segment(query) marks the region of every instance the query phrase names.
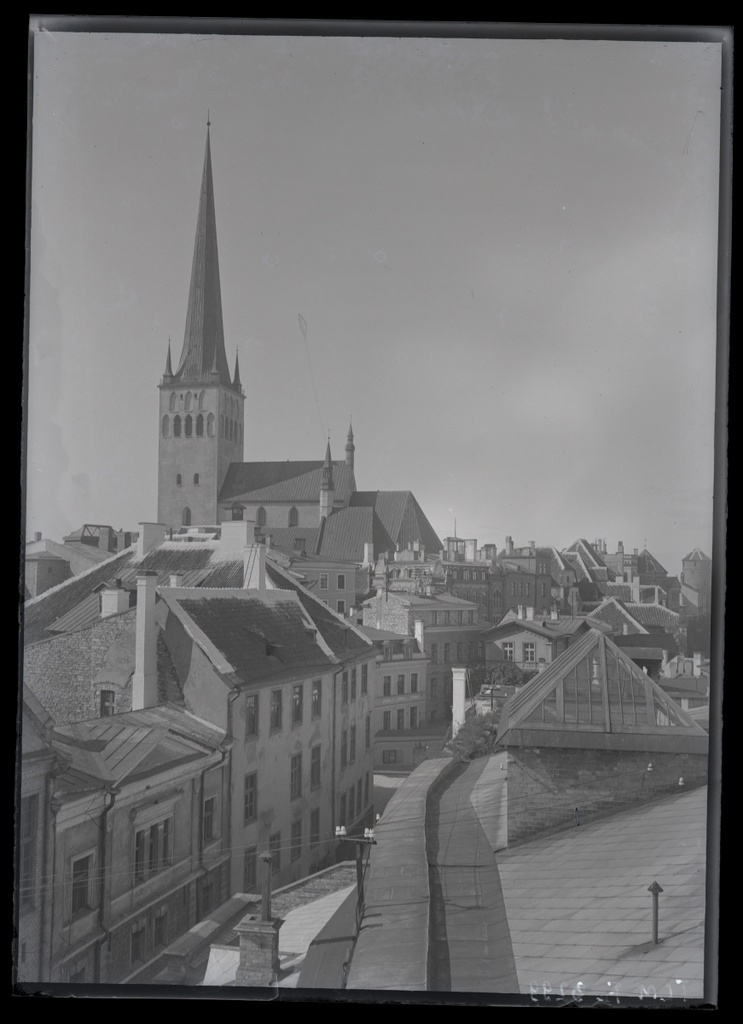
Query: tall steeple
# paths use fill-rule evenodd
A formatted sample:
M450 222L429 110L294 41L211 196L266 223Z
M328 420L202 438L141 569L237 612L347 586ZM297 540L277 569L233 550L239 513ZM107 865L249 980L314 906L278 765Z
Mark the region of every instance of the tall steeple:
M171 350L171 343L169 337L165 373L165 377L172 377L173 375L172 369Z
M332 461L329 438L328 440L325 458L322 470L320 501L320 520L321 522L331 514L334 506L334 483L332 469Z
M233 386L239 389L241 386L239 371L239 361L238 354L236 351L235 366L233 381Z
M205 154L200 196L183 348L175 376L180 383L210 381L214 368L219 373L222 383L230 386L232 382L225 353L214 198L208 120Z
M354 438L352 427L352 422L350 422L345 449L346 456L345 458L346 464L352 471L354 468L354 455L355 451Z

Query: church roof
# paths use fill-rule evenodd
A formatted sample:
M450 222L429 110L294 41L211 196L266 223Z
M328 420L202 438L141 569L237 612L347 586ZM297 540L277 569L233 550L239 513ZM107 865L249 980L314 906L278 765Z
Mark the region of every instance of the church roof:
M652 574L650 575L667 575L666 570L652 554L646 548L638 555L637 568L638 575Z
M690 561L699 561L708 562L712 560L699 548L697 547L682 559L683 562Z
M372 507L395 545L405 548L411 543L419 541L429 553L438 552L443 549L443 545L412 493L408 491L373 491L361 492L357 491L351 496L350 507Z
M706 733L675 702L614 643L597 630L590 630L542 672L510 698L504 709L497 737L497 744L570 747L700 753L706 752Z
M222 383L233 385L225 352L212 172L209 129L207 135L192 266L187 315L182 353L173 379L180 383L209 382L213 370L217 370Z
M219 495L219 503L234 501L273 503L311 502L319 504L324 462L320 461L304 462L287 460L286 462L257 462L231 463ZM335 501L346 504L355 489L354 471L342 461L333 463L332 468L335 496Z

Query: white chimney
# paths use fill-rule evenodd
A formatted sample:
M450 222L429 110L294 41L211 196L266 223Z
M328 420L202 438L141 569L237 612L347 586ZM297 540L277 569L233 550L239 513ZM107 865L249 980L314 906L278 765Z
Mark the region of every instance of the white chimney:
M363 565L373 565L374 563L373 544L369 542L365 542L363 547L364 551L363 558Z
M101 618L106 618L113 615L121 613L129 609L129 592L122 587L120 580L116 580L114 586L108 587L101 592Z
M183 574L179 573L171 573L169 579L169 586L176 588L181 587L183 583Z
M456 735L459 729L465 723L465 690L466 668L462 667L454 667L452 670L452 736Z
M265 545L259 544L244 547L244 579L243 588L257 590L263 593L266 589Z
M471 562L476 561L477 547L477 543L476 539L465 540L465 561Z
M528 606L526 609L526 619L530 621L534 620L534 607Z
M272 546L272 535L268 534L265 537L265 546L267 550L270 550Z
M414 635L422 654L424 651L424 635L425 631L424 622L421 618L414 621Z
M559 616L558 608L554 605L553 604L551 611L551 620L555 621L558 620Z
M632 599L634 603L640 603L640 576L633 576L631 581L632 595Z
M132 711L157 706L157 628L155 618L155 610L157 579L157 573L146 572L137 576L137 605L136 628L135 667L132 686Z
M155 523L148 523L142 522L138 524L140 528L137 540L137 557L141 559L152 550L162 544L165 539L166 529L165 524Z
M693 652L693 675L697 677L701 676L701 672L702 652Z
M623 635L628 635L629 633L629 628L627 623L623 623L622 630Z
M249 520L230 521L221 522L220 545L219 543L220 552L227 554L241 555L246 547L253 543L253 531L254 523Z
M520 620L524 618L524 606L518 605L517 608L517 618Z

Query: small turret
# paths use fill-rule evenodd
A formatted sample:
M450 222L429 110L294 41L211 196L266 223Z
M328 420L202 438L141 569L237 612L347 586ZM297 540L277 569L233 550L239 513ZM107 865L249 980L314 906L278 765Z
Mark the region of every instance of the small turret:
M352 471L354 468L354 455L355 451L354 438L352 427L352 423L350 423L347 438L347 443L345 447L345 454L346 452L345 460L346 464Z
M236 350L235 367L233 381L233 386L239 389L241 387L241 383L239 371L239 358Z
M165 371L164 376L166 378L171 378L173 376L171 355L171 343L169 337Z
M321 522L331 514L334 504L334 485L332 469L332 460L331 456L330 443L328 438L325 459L322 471L320 502L320 520Z

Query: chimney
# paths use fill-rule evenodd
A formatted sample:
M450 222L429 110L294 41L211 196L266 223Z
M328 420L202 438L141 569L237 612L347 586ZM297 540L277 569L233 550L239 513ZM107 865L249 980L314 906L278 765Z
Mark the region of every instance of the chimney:
M702 652L693 652L693 675L697 677L701 676L701 672Z
M536 542L532 539L530 542L529 540L530 555L533 555L532 556L536 554Z
M517 618L520 620L524 618L524 606L518 605L517 608Z
M164 524L142 522L138 524L140 528L137 540L137 557L141 559L152 550L162 544L165 539L166 528Z
M157 628L155 618L155 610L157 579L157 573L145 572L137 576L137 603L136 626L135 670L132 686L132 711L157 706Z
M640 603L640 576L633 576L631 581L632 595L632 599L633 603Z
M35 532L34 537L34 541L36 542L41 541L42 537L42 533L40 532Z
M505 553L509 556L513 554L513 544L511 536L506 536L505 541Z
M267 987L273 984L277 979L280 968L279 949L279 931L284 922L282 918L273 918L271 912L271 867L272 855L264 852L260 858L263 865L261 914L247 914L234 928L239 937L240 950L236 981L239 986L258 986Z
M171 573L169 579L169 586L175 588L181 587L183 583L183 574L179 573Z
M638 549L636 548L633 549L633 554L636 559L638 555Z
M465 723L465 690L466 668L462 667L454 667L452 670L452 736L455 736L459 729Z
M254 589L262 593L266 591L265 545L245 545L244 552L244 576L243 589Z
M629 628L627 623L623 623L622 630L622 634L624 635L628 635L629 633Z
M526 619L533 622L534 616L534 607L529 605L526 609Z
M553 604L551 611L551 620L556 621L559 617L559 612L557 606Z
M265 537L265 544L266 550L271 550L272 546L272 535L268 534Z
M373 543L368 542L364 542L363 548L364 552L363 557L363 565L373 565L374 563Z
M101 593L101 606L100 613L102 619L128 610L130 606L129 601L129 592L122 587L120 579L116 579L113 586L107 587Z
M476 539L465 540L465 561L472 562L476 561L477 555L477 543Z
M225 521L220 524L221 528L219 546L220 553L231 554L238 556L242 554L245 548L253 543L255 522L248 520L239 520L237 521Z
M425 632L424 627L424 623L422 619L416 619L414 622L414 635L422 654L424 651L424 638Z

